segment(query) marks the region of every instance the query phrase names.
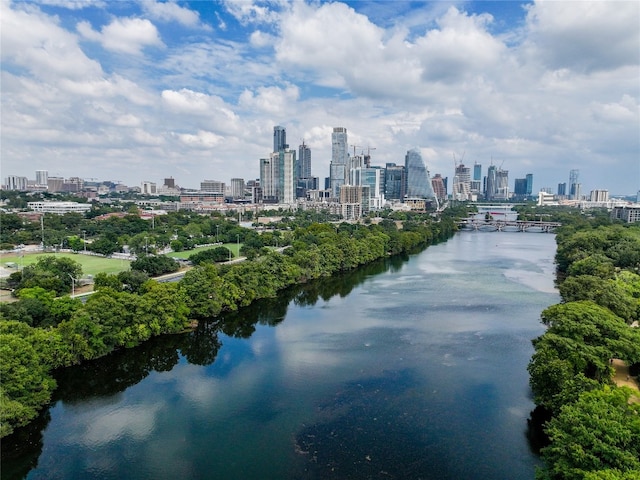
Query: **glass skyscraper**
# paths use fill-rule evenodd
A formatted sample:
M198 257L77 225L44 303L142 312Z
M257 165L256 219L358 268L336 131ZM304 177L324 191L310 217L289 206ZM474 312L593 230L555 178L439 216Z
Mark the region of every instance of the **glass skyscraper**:
M309 147L305 144L303 139L302 145L301 143L298 150L297 177L299 179L306 179L311 177L311 151Z
M408 151L405 157L405 166L407 183L406 194L407 198L435 198L435 196L427 167L423 160L420 152L416 148Z
M339 196L340 186L345 184L347 169L348 148L347 129L343 127L334 127L332 134L332 158L330 166L330 180L332 196L336 198Z
M281 126L274 126L273 145L273 152L278 152L282 150L288 149L288 146L286 142L286 131L285 127Z

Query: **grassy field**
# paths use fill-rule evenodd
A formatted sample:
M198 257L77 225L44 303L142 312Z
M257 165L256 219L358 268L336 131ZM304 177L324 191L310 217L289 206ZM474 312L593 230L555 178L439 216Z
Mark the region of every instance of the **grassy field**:
M120 259L115 259L81 254L67 253L27 253L22 258L13 253L11 254L0 254L0 265L5 268L7 263L13 263L19 266L26 266L35 263L37 259L47 255L52 255L61 258L69 258L77 262L82 265L82 270L84 275L95 275L100 272L112 274L129 269L129 261Z
M201 247L190 250L178 252L172 252L166 255L172 257L186 259L190 256L196 253L207 250L219 247L217 246L207 246L205 247ZM221 245L231 250L231 251L235 259L238 255L239 248L242 248L243 243L238 244L234 243L230 243Z

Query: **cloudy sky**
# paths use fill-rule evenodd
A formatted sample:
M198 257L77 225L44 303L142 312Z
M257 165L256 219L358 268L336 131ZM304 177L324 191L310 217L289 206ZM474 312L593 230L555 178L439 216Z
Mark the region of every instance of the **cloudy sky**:
M38 2L0 0L1 58L1 174L35 177L35 170L46 169L52 175L119 180L131 186L172 176L180 186L196 188L203 179L258 178L258 161L272 150L274 125L286 126L288 143L295 149L304 140L312 149L312 174L323 178L329 174L332 127L345 127L357 154L370 148L373 164L403 163L407 149L420 147L431 174L453 177L454 160L483 165L483 176L491 162L509 171L510 183L533 172L535 190L569 181L569 169L579 169L583 192L602 187L614 194L634 194L640 187L640 1L505 2L297 1L200 1L184 2L92 0L45 0Z

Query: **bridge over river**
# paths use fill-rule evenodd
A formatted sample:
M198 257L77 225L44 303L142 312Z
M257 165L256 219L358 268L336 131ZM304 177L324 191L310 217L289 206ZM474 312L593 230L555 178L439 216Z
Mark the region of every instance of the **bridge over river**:
M470 218L457 222L462 230L491 231L508 231L552 233L558 227L562 224L558 222L537 221L515 220L504 220Z

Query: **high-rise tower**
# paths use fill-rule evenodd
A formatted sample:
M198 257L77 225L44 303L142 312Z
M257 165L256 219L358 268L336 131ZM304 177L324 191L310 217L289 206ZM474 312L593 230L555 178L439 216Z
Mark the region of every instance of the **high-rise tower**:
M339 195L339 187L345 183L348 153L348 148L347 129L343 127L334 127L332 134L332 158L330 166L330 183L332 195L336 199Z
M288 148L286 141L286 132L285 127L281 126L274 126L273 143L273 152L277 152L281 150L284 150Z
M413 149L408 151L405 157L405 166L407 183L406 196L409 198L435 198L435 197L428 170L418 149Z
M311 178L311 151L309 147L305 144L303 140L298 150L298 159L297 166L298 164L297 179L306 178Z
M579 169L570 169L569 188L569 199L579 199L580 195L580 188L578 183L579 173Z

